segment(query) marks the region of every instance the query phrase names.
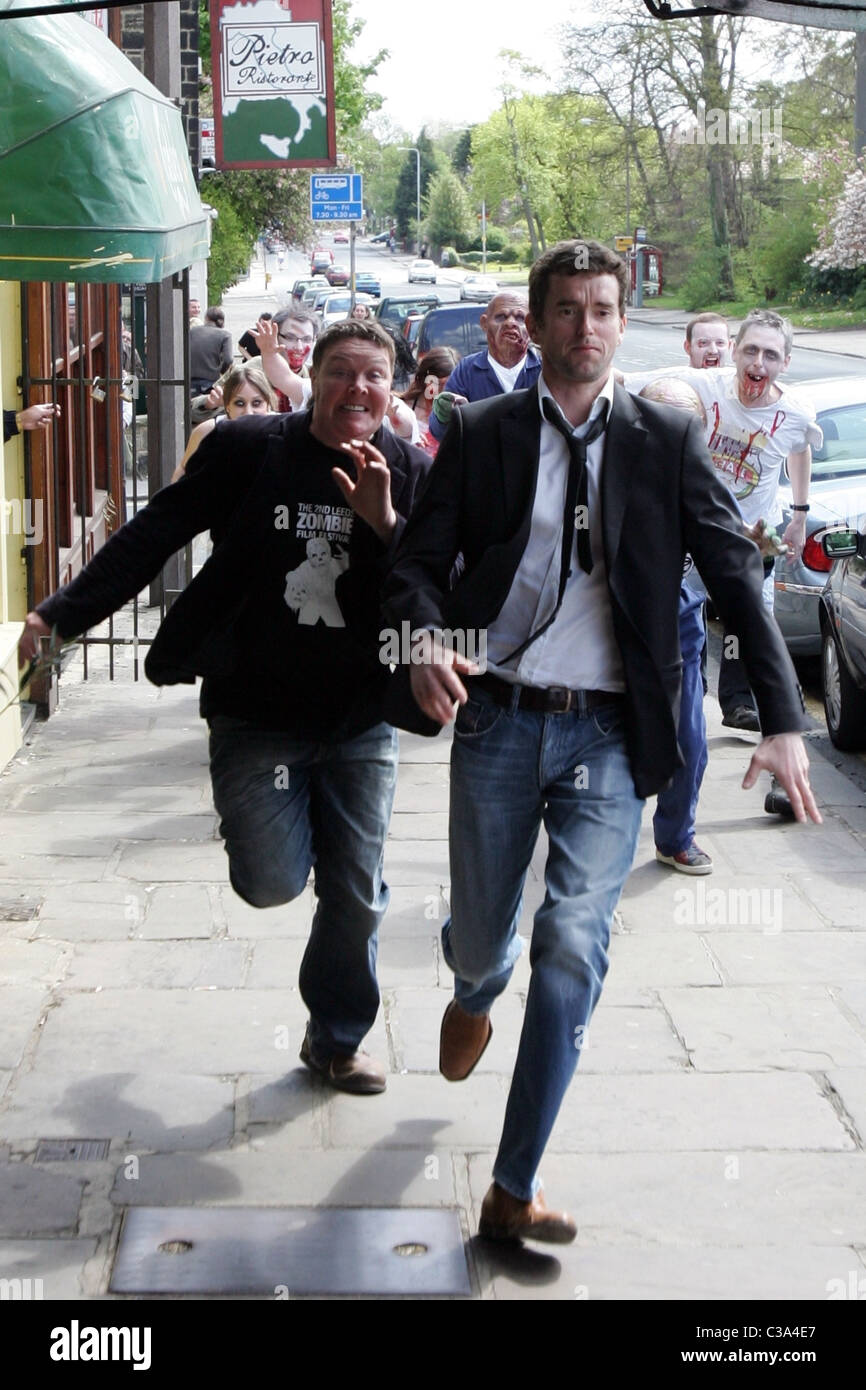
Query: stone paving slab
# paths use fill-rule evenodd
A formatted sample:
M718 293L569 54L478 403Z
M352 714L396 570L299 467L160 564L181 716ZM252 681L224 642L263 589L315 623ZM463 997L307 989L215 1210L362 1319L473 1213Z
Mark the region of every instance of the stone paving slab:
M209 884L159 884L130 884L131 891L125 895L125 915L132 919L132 935L143 940L205 939L213 936L215 927L214 890Z
M83 1073L70 1068L61 1072L35 1071L19 1079L7 1095L0 1116L0 1137L12 1142L48 1138L107 1138L162 1151L205 1148L229 1144L234 1130L234 1088L231 1081L202 1075L184 1075L169 1069L157 1074L150 1066L150 1058L142 1059L148 1063L148 1071Z
M613 1246L676 1247L822 1246L839 1251L840 1275L847 1267L848 1247L866 1243L866 1154L821 1154L664 1154L546 1155L542 1169L548 1205L567 1208L579 1223L579 1239L584 1248ZM487 1155L470 1156L470 1185L477 1212L490 1181L490 1161Z
M154 943L143 941L79 944L74 947L64 981L64 990L145 988L162 989L233 989L243 985L247 950L244 943L223 941L203 943L178 941Z
M501 1129L507 1091L506 1078L491 1074L483 1075L476 1072L461 1084L447 1083L438 1075L411 1074L389 1077L387 1091L372 1101L370 1097L341 1096L328 1110L329 1144L336 1148L378 1146L387 1149L405 1144L431 1151L438 1148L457 1149L496 1149Z
M429 842L448 841L448 814L444 811L395 810L392 815L389 830L389 836L392 841L409 840L416 841L422 838Z
M303 1036L307 1013L296 990L194 992L181 990L130 989L92 994L67 996L46 1022L37 1049L37 1067L60 1074L70 1071L138 1071L145 1057L150 1070L215 1076L279 1069L286 1055L294 1056Z
M0 986L17 985L52 985L62 978L69 954L56 944L0 937Z
M22 1280L22 1292L28 1289L31 1296L53 1301L79 1300L85 1298L85 1266L96 1252L96 1241L92 1239L34 1239L23 1241L0 1239L0 1279Z
M429 842L424 840L408 839L387 842L385 853L385 878L390 885L418 885L426 892L435 892L438 886L449 881L449 871L447 842L443 840Z
M661 989L660 996L684 1042L695 1068L710 1071L776 1069L819 1071L833 1066L866 1066L866 1040L855 1032L826 990L818 986L793 985L757 987L747 986L709 990Z
M221 916L225 923L229 936L235 939L278 939L300 937L307 941L315 909L315 902L311 887L307 887L304 893L292 902L278 907L263 909L254 908L241 900L228 885L221 883L217 891L217 899Z
M686 1072L677 1074L596 1076L583 1068L583 1062L566 1096L548 1149L552 1152L662 1152L716 1150L739 1153L745 1150L853 1150L856 1144L831 1103L811 1077L792 1073L715 1075Z
M215 819L213 815L186 815L128 812L120 823L116 812L107 813L78 811L73 815L60 813L41 813L17 810L13 828L3 830L4 853L31 853L37 846L47 855L110 854L118 842L145 840L195 841L214 839Z
M144 842L123 844L114 872L117 876L148 882L160 881L187 882L226 882L228 877L227 859L221 842L208 841L185 844L164 844Z
M210 796L203 786L156 785L119 786L112 791L111 802L116 812L119 807L134 806L143 815L196 815L210 810ZM10 799L10 807L18 812L28 814L56 812L66 809L77 814L82 810L82 789L74 783L62 783L58 785L21 785Z
M866 951L859 933L837 931L798 932L795 938L782 934L775 936L733 932L713 942L713 951L724 970L727 983L737 985L776 983L813 983L818 980L828 983L856 980L866 982ZM866 1024L866 1007L862 1018Z
M119 1178L111 1194L113 1202L126 1206L215 1205L312 1205L380 1207L398 1205L426 1207L452 1205L456 1202L451 1157L447 1150L435 1146L351 1148L318 1151L313 1155L297 1148L293 1140L276 1135L254 1141L246 1151L203 1155L179 1154L141 1158L140 1178L134 1185Z
M808 873L797 875L797 887L805 899L823 919L835 926L866 931L866 872L847 872L837 873Z
M785 874L725 874L718 872L698 880L674 873L660 877L657 864L644 864L633 870L625 884L620 906L625 925L637 933L667 931L698 930L705 937L732 930L741 931L744 925L774 929L780 919L784 932L814 931L821 919L806 892L809 882L818 893L820 880ZM743 921L743 905L755 902L768 906L767 922ZM834 925L850 927L854 924L839 911L832 916ZM754 916L750 907L746 906L746 917Z
M847 1287L852 1269L861 1280L865 1270L852 1247L795 1246L771 1247L755 1244L741 1250L709 1245L701 1249L673 1248L582 1247L580 1233L576 1245L559 1248L555 1256L542 1253L541 1247L499 1253L480 1243L476 1251L482 1290L488 1289L497 1300L560 1300L597 1302L642 1300L657 1301L777 1300L810 1302L826 1300L840 1278ZM727 1350L741 1343L712 1343L715 1349L722 1345ZM701 1320L707 1325L715 1325L711 1311Z
M0 853L0 883L16 886L22 883L36 884L48 881L55 883L97 882L104 877L107 866L106 862L113 849L113 841L101 856L93 857L71 855L15 854Z
M22 1162L1 1162L0 1167L0 1237L20 1236L63 1231L75 1233L86 1176L80 1171L59 1173Z
M0 988L0 1068L13 1069L17 1067L34 1030L49 1000L47 991L32 985L7 985Z

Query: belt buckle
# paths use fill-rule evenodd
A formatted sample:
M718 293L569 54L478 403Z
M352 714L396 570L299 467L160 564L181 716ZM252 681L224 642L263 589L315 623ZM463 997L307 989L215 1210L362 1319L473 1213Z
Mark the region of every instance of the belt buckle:
M550 711L553 713L566 713L571 711L575 703L575 694L571 689L563 687L549 687L548 690L549 695L555 703L555 708Z

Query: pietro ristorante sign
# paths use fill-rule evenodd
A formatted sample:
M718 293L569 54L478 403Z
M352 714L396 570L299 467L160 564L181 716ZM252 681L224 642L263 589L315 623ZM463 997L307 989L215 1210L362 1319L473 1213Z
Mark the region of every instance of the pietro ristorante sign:
M318 167L336 163L332 51L331 0L218 0L211 5L212 67L217 168Z

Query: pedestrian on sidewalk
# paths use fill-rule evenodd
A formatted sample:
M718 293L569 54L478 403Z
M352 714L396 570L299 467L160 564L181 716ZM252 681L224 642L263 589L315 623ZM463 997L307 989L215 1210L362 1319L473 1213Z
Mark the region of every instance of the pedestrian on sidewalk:
M199 533L211 529L214 553L167 612L144 665L154 684L189 682L202 675L201 712L209 723L211 778L234 889L245 901L262 908L287 903L302 893L313 869L317 906L300 973L300 989L311 1016L301 1052L303 1062L337 1088L366 1095L385 1089L385 1069L359 1048L377 1015L376 941L389 896L381 869L396 779L397 733L384 719L384 697L392 674L379 652L381 586L429 458L384 428L394 358L390 339L375 322L337 323L318 339L312 359L312 409L288 415L255 415L220 425L200 444L181 480L162 490L102 547L78 577L28 615L18 651L23 664L38 655L41 636L73 637L102 621L153 579L170 556Z
M802 700L782 638L761 601L762 567L725 487L714 475L697 420L629 395L613 382L612 360L625 328L626 266L599 242L560 242L536 261L529 278L529 335L541 348L542 372L536 387L456 409L385 586L387 620L417 632L408 679L417 707L403 716L416 729L423 713L430 733L457 715L452 752L450 818L451 914L443 930L444 956L455 973L455 995L442 1020L439 1069L452 1082L468 1077L491 1039L490 1008L506 987L522 945L517 932L524 881L541 824L549 836L545 900L535 916L531 946L531 981L492 1185L481 1208L480 1233L494 1239L574 1240L576 1225L567 1213L546 1208L537 1170L573 1072L605 977L611 918L634 856L644 799L665 784L679 765L676 713L680 690L678 604L684 555L691 552L724 618L738 635L759 701L765 737L752 757L743 785L752 786L762 768L777 770L801 819L821 820L809 785ZM486 633L487 668L484 672L456 650L455 631L467 652L469 634ZM449 584L456 555L464 557L461 577Z

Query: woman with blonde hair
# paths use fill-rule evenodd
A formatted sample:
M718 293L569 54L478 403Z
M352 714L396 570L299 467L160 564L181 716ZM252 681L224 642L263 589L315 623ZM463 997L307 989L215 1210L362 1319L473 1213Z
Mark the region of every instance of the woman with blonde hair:
M261 367L259 359L238 364L229 372L222 384L224 414L204 421L193 429L184 454L170 480L175 483L184 473L188 462L206 436L225 419L236 420L248 414L273 413L276 409L276 395Z

